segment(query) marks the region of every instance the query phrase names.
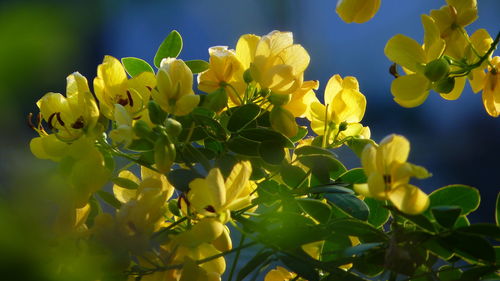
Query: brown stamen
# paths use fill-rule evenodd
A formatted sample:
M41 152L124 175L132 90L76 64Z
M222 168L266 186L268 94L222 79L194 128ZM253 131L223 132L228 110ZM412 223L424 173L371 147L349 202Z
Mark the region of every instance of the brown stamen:
M216 211L214 207L210 205L206 207L205 206L205 210L212 213L216 213Z
M56 116L57 120L61 126L65 126L65 124L62 120L60 115L62 114L59 112L57 112Z
M47 121L47 123L49 130L51 130L55 127L52 124L52 123L54 116L56 116L57 113L55 112L53 113L52 113L49 117Z
M36 126L32 123L33 114L30 112L27 116L27 124L31 129L36 130Z
M391 175L383 175L383 179L385 184L391 184L392 180Z
M122 99L120 95L117 102L117 103L123 106L126 106L129 102L128 98L126 99Z
M75 121L76 122L72 124L71 127L75 129L80 129L84 127L83 117L81 116Z
M396 63L395 63L391 65L389 69L389 73L392 75L396 78L398 78L400 76L398 72L397 71L397 67Z
M130 106L133 107L133 101L130 91L127 90L127 95Z

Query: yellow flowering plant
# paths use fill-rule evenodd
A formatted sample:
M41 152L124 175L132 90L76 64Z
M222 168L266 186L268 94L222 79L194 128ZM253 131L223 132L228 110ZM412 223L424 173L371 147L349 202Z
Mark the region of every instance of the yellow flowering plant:
M333 74L322 90L318 80L303 80L311 58L304 47L295 42L291 32L273 31L266 35L242 34L234 48L219 46L209 48L207 60L181 60L182 36L173 30L159 47L154 59L155 69L144 60L128 57L120 60L107 55L98 67L92 93L85 78L77 72L67 77L67 96L49 92L36 103L40 111L36 124L29 124L39 135L31 140L30 147L36 157L59 163L61 173L70 190L66 208L58 210L58 223L54 226L67 243L78 245L76 254L103 264L84 280L139 280L158 281L201 280L257 280L425 280L484 280L498 277L499 263L498 245L491 241L500 239L499 221L495 224L471 224L466 217L478 207L480 200L478 189L464 185L447 185L427 194L412 182L432 176L425 168L410 163L410 141L403 136L392 134L377 143L371 139L370 129L362 124L368 102L356 77ZM407 108L423 103L432 88L446 99L458 98L468 78L475 92L481 91L487 113L498 117L500 110L500 59L492 56L500 37L491 38L486 30L479 30L469 37L464 28L477 17L475 1L449 1L446 6L421 17L425 32L423 46L405 35L396 35L386 44L385 55L403 69L391 68L395 78L391 88L395 101ZM337 11L346 22L366 22L379 9L380 1L346 1L338 2ZM334 152L347 146L360 158L360 167L348 169ZM74 276L81 269L61 259L52 274ZM241 261L242 251L248 251L249 259ZM232 241L236 233L240 238L237 244Z

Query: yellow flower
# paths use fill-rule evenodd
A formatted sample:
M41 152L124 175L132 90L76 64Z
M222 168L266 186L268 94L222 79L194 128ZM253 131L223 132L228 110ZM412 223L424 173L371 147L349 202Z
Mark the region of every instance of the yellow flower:
M484 79L484 83L482 97L484 106L488 114L493 117L498 117L500 114L500 56L495 56L491 62L494 68L488 66L488 71Z
M207 93L211 93L222 87L226 87L228 84L232 87L226 90L232 103L237 106L241 104L240 100L246 88L246 84L243 79L243 65L238 58L234 50L229 49L225 46L217 46L209 48L209 53L210 57L209 60L210 66L208 70L198 75L198 89Z
M380 0L339 0L337 3L336 11L343 21L347 23L351 23L353 22L358 23L362 23L366 22L372 18L377 12L380 6L381 2Z
M420 179L431 176L425 168L408 163L407 160L410 149L410 145L407 139L399 135L389 135L381 141L379 146L369 144L364 148L361 159L363 168L368 178L368 184L355 184L355 190L362 195L375 198L379 200L390 200L396 208L407 214L418 214L426 210L429 204L429 199L427 195L417 187L408 183L411 177L416 177Z
M165 112L179 116L188 114L199 104L200 97L194 94L192 87L193 87L193 75L190 69L182 60L173 58L166 58L162 60L160 67L156 76L157 80L157 88L151 92L153 98Z
M265 277L264 281L287 281L292 280L296 277L296 273L290 272L286 269L284 267L278 266L277 265L276 269L273 269L268 272Z
M69 143L59 140L55 134L49 134L51 135L42 136L33 138L30 142L30 150L37 158L42 159L49 159L57 162L61 160L66 154L67 150L70 145Z
M113 119L116 121L116 128L110 131L109 135L115 144L120 144L126 147L131 143L134 137L134 134L132 126L132 122L133 122L132 118L123 106L119 104L115 104L114 117Z
M348 136L353 136L358 135L363 131L363 126L359 123L362 119L364 115L366 107L366 98L359 90L359 84L355 77L348 76L343 79L338 75L335 75L330 78L326 87L324 95L325 105L321 104L317 99L311 104L310 111L308 118L311 122L311 128L317 134L325 137L328 142L338 139L342 139Z
M110 120L114 120L114 104L121 104L135 119L146 106L150 96L150 90L156 86L155 76L150 72L144 72L129 80L122 64L115 58L111 56L105 56L103 63L98 66L97 72L97 76L94 80L94 88L96 96L100 103L101 110L104 116Z
M466 47L465 55L468 63L472 64L479 60L478 55L483 56L488 51L490 47L493 42L493 40L489 34L485 29L478 29L470 36L471 46ZM472 90L476 93L482 90L484 86L484 80L486 77L485 69L487 69L488 63L491 59L491 54L490 57L483 62L481 66L472 70L468 76L469 80Z
M463 28L473 22L477 19L477 5L476 0L447 0L447 5L438 10L432 10L430 15L435 21L439 29L439 36L445 40L446 44L445 54L455 58L456 59L461 59L464 55L463 51L467 43L466 34L461 34L466 31Z
M430 89L438 85L442 81L431 81L426 75L426 71L430 70L425 66L435 62L442 56L445 46L445 41L441 39L438 27L433 19L426 15L422 15L422 22L424 29L424 45L422 46L412 38L399 34L391 38L387 43L384 50L387 57L392 61L404 68L408 75L399 76L392 82L391 89L395 101L402 106L407 107L415 107L420 105L427 99ZM440 94L444 99L453 100L459 97L464 87L466 79L465 77L459 77L454 79L454 83L449 90ZM442 59L438 62L447 64ZM447 72L443 74L447 77Z
M287 110L295 117L305 117L309 110L312 103L317 100L316 95L313 90L317 90L319 86L319 81L315 80L310 81L306 81L302 84L300 88L299 88L291 94L291 98L289 102L282 106L283 108Z
M259 84L261 89L268 89L277 94L289 94L293 92L302 85L303 78L303 74L309 63L310 59L309 54L301 45L293 43L293 36L291 32L272 31L272 32L262 37L247 34L240 37L236 49L236 54L243 65L244 69L250 68L252 78Z
M205 179L198 178L194 180L189 184L190 190L188 193L188 199L193 209L205 216L216 216L224 223L230 220L230 211L238 210L247 206L250 204L255 195L251 195L253 188L249 180L252 171L250 162L244 161L235 165L225 182L219 168L212 168Z
M77 72L67 76L67 86L66 97L58 93L47 93L37 102L41 115L46 122L49 128L54 131L57 138L63 141L70 142L76 140L86 133L91 133L92 129L96 126L97 120L99 116L99 111L96 103L89 89L86 78ZM38 131L42 136L48 134L40 127Z

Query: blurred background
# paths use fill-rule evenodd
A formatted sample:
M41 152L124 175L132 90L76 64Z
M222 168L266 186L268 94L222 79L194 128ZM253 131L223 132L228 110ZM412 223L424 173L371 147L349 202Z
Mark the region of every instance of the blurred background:
M361 25L343 23L335 13L336 0L272 0L189 0L135 1L121 0L99 1L95 0L67 1L46 0L42 1L0 1L0 201L13 202L13 197L48 196L43 184L55 166L50 162L36 159L29 151L29 140L37 135L26 126L26 117L29 112L38 113L35 103L44 93L51 91L65 93L65 77L75 71L79 71L92 83L98 65L106 54L119 58L131 56L142 58L151 63L158 46L172 29L178 30L184 38L184 49L180 55L181 59L207 59L209 46L224 45L234 48L239 36L246 33L264 35L273 30L293 31L295 42L303 45L310 53L311 63L305 75L306 80L317 79L322 84L317 94L321 96L327 81L334 74L357 76L368 103L363 123L371 128L373 138L377 142L390 133L404 134L412 144L410 161L428 168L435 176L414 183L428 192L448 184L461 183L476 187L480 190L483 202L479 210L470 216L476 222L493 222L495 195L500 189L500 120L488 116L483 107L480 94L473 94L468 85L459 100L446 102L433 92L421 107L410 109L402 108L393 101L389 90L392 77L388 72L390 63L383 52L386 41L399 32L420 41L424 38L419 15L444 5L446 1L426 0L403 1L399 0L383 0L379 13L369 22ZM478 0L479 19L467 28L470 34L478 28L486 28L493 37L500 30L500 0ZM359 166L359 161L347 150L339 153L350 169Z

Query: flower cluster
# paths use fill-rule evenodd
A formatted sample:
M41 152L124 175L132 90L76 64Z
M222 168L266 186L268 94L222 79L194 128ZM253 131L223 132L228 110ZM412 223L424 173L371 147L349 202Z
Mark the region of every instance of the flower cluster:
M438 10L432 10L429 15L422 15L421 19L424 30L424 39L422 45L413 39L401 34L396 35L389 40L385 48L385 55L395 63L390 72L397 78L392 82L391 90L395 101L403 107L415 107L421 105L427 98L431 89L438 93L443 99L454 100L459 98L468 79L474 92L484 91L482 96L485 109L490 116L497 117L500 113L500 102L500 87L497 86L499 79L497 74L499 58L492 58L492 54L498 44L500 33L494 40L485 29L477 29L470 37L465 28L477 19L477 5L475 0L447 0L447 5L442 7ZM397 74L396 63L403 68L405 75Z
M241 36L234 49L224 46L210 47L208 61L178 59L183 44L180 34L173 30L159 48L154 59L156 70L144 60L130 57L120 60L107 55L97 69L92 92L85 77L76 72L68 76L66 96L56 93L47 93L36 103L40 111L35 125L29 117L30 126L39 134L29 145L35 157L59 162L70 191L69 208L64 210L66 237L72 237L88 249L89 255L103 261L104 272L98 280L220 280L226 269L226 255L236 253L237 260L242 249L252 246L263 246L255 257L238 275L239 281L252 271L260 272L277 260L289 269L279 266L269 271L264 280L319 280L320 275L359 277L349 270L353 268L364 274L378 275L383 271L365 273L362 265L373 262L364 253L385 259L384 266L397 273L412 275L429 260L424 256L416 263L407 257L416 252L413 241L394 236L422 228L429 237L440 239L471 211L457 201L451 208L445 200L433 202L431 197L409 182L411 178L423 179L430 175L425 168L408 163L409 141L401 135L389 135L377 145L370 137L370 129L362 124L367 102L355 77L334 75L328 80L321 99L316 96L319 81L303 79L310 60L308 52L293 40L292 33L275 31L263 36L248 34ZM432 17L423 16L427 42L422 47L411 39L399 35L390 40L385 52L407 71L408 75L398 77L393 84L396 100L409 107L425 99L429 87L439 87L444 79L462 81L460 70L474 76L474 85L485 84L483 96L488 97L488 105L495 107L495 67L486 73L470 68L469 62L485 67L489 60L491 39L482 31L462 42L454 22L452 31L445 29L444 9ZM348 170L332 151L343 146L351 148L361 159L362 167ZM475 17L468 6L449 6L464 26ZM242 238L234 249L229 228L238 230ZM353 22L364 21L371 15L347 15ZM354 10L342 0L338 9L348 14ZM390 235L383 231L391 216L394 231ZM461 69L452 52L460 52L469 59L460 61ZM381 1L368 1L371 11L376 11ZM391 253L395 251L406 257L393 262ZM425 93L399 92L408 88L423 89ZM102 212L102 202L113 208L113 212ZM231 280L236 266L235 260L228 274ZM73 267L61 265L61 272L71 271ZM297 125L297 117L310 127ZM309 136L309 127L316 136ZM490 64L500 64L496 58ZM450 33L448 40L442 33Z

